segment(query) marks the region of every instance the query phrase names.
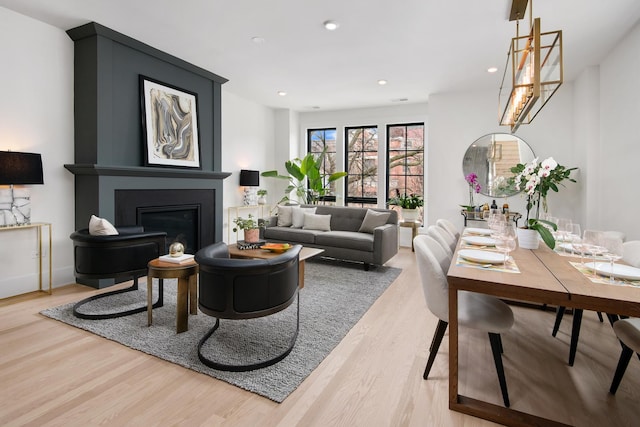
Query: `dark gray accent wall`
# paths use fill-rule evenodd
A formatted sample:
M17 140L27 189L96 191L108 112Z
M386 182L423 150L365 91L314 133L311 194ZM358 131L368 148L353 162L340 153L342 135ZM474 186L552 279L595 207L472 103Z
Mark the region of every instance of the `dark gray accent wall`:
M216 242L222 240L222 214L223 180L231 174L221 171L221 107L222 85L226 79L94 22L66 31L74 43L74 125L75 137L74 164L65 166L75 177L75 229L86 228L91 213L114 221L114 189L158 189L211 188L215 190L217 207L214 218ZM141 102L139 83L140 75L195 93L197 97L201 169L145 167Z

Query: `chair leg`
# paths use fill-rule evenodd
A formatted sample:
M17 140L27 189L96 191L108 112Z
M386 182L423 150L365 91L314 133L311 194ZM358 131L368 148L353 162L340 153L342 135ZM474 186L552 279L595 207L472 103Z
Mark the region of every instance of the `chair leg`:
M574 308L573 322L571 339L569 361L569 366L573 366L575 359L580 331L582 317L583 313L583 309Z
M501 339L499 334L493 333L488 333L489 337L499 382L502 393L504 404L506 408L510 406L506 381L504 373L504 369L502 361L501 350Z
M122 317L147 311L146 300L145 305L132 309L119 312L100 314L88 314L79 312L78 309L86 303L105 297L132 291L138 290L138 277L134 277L134 284L130 287L113 291L107 292L89 297L76 303L73 308L73 315L78 318L92 320L99 320ZM163 307L163 293L162 284L160 284L158 300L151 306L154 308Z
M556 313L556 317L552 332L552 336L555 337L559 329L560 324L562 320L566 307L562 306L558 306L557 309Z
M612 383L610 389L610 394L615 394L628 365L633 353L632 349L623 344L623 349L616 369Z
M427 380L431 368L433 364L439 348L449 323L442 320L439 320L436 330L434 334L430 348L429 356L427 364L425 370L423 374L423 379Z
M602 313L598 311L597 314L598 318L601 323L603 323L603 318Z
M202 352L202 347L218 328L220 323L220 319L216 317L216 322L212 329L208 331L198 344L198 358L203 364L211 368L223 371L236 372L245 372L259 369L270 366L282 360L289 355L293 348L297 339L300 323L300 298L298 293L297 300L297 308L296 329L290 340L288 347L283 352L272 358L260 362L243 365L233 365L216 362L206 357Z

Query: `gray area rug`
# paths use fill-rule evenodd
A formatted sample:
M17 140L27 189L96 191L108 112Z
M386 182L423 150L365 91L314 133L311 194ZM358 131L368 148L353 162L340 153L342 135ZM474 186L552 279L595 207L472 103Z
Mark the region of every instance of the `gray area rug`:
M85 320L74 317L72 311L73 303L45 310L41 314L193 370L227 382L280 403L301 384L304 380L338 344L376 300L399 275L400 269L388 267L379 267L367 272L359 265L322 259L306 261L305 287L299 292L300 304L300 331L293 351L282 361L272 366L250 372L238 373L214 370L202 364L197 355L197 343L215 323L215 319L200 312L189 316L189 330L180 334L175 333L176 299L176 281L164 280L164 306L153 310L153 325L148 328L146 312L116 319L98 320ZM290 307L277 314L263 318L247 320L221 320L219 328L203 348L203 353L216 360L232 364L253 362L286 347L295 327L296 305L295 301ZM144 305L146 301L146 283L141 279L139 290L91 302L82 307L82 311L87 313L110 312L109 308ZM154 280L154 297L157 297L157 284Z

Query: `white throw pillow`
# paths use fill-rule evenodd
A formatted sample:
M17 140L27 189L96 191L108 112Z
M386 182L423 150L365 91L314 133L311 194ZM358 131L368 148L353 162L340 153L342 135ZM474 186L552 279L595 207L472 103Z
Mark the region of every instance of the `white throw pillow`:
M292 228L302 228L304 224L304 214L309 213L314 214L316 209L315 207L313 208L296 208L292 210Z
M385 212L379 212L369 209L368 209L358 232L368 233L373 234L376 227L384 225L387 221L391 213Z
M306 213L304 216L304 224L302 228L306 230L330 231L330 225L331 215L323 215Z
M92 214L89 224L89 235L117 235L119 234L115 227L107 220L96 216Z
M279 204L277 215L277 226L288 227L292 225L292 211L295 206L280 206Z

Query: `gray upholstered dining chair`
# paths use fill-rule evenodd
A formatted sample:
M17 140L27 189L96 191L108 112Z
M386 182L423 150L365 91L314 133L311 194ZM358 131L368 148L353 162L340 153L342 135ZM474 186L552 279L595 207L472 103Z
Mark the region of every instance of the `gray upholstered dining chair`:
M632 266L640 268L640 240L634 240L632 241L627 241L623 243L623 261Z
M621 342L623 348L614 376L610 389L610 394L615 394L634 352L638 353L640 358L640 318L620 319L613 324L613 328L618 338Z
M427 234L437 241L444 248L446 253L451 257L455 251L456 246L457 242L452 238L450 234L440 227L432 225L427 228Z
M429 358L422 378L427 379L441 343L449 322L449 315L448 304L449 290L446 273L441 266L446 263L448 256L440 244L429 235L419 235L414 238L414 243L418 267L424 294L428 309L439 319L429 352ZM514 322L513 312L507 304L497 298L487 295L463 291L458 291L458 321L460 326L467 327L487 332L489 336L492 352L505 407L510 406L502 359L502 344L500 334L509 330Z
M436 225L440 227L441 227L447 231L453 236L456 241L460 238L460 232L451 221L441 218L436 221Z

